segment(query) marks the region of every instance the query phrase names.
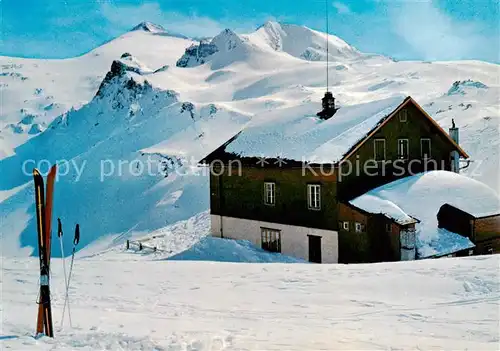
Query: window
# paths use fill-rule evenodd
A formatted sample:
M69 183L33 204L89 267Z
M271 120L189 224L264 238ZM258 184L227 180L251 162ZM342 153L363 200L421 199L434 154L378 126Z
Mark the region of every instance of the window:
M431 140L428 138L422 138L421 141L421 155L422 159L426 159L431 158Z
M264 185L264 203L271 206L275 205L275 183L271 182L265 182Z
M320 199L321 196L320 191L321 187L317 184L310 184L307 186L308 190L308 207L309 209L318 210L321 208Z
M356 222L355 225L355 230L358 234L359 233L364 231L364 225L362 223Z
M348 231L349 231L349 222L347 221L343 221L342 224L342 229Z
M385 160L386 156L386 144L385 139L375 139L374 142L374 157L376 161L381 161Z
M262 226L261 231L261 245L262 249L272 252L276 252L280 253L281 251L281 231L276 229L264 228Z
M392 225L390 223L386 223L386 232L391 232L392 230Z
M407 110L403 110L399 111L399 118L400 122L407 122Z
M409 143L408 139L398 139L398 158L401 159L406 160L408 159L409 149Z

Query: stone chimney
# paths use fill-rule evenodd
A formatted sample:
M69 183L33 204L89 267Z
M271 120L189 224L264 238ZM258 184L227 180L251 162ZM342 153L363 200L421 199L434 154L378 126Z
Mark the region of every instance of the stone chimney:
M329 119L330 118L334 115L337 110L335 106L335 99L332 93L328 91L327 91L322 99L322 106L323 110L317 113L317 116L325 120Z
M451 171L457 173L459 173L460 169L459 160L459 155L458 151L455 150L451 152ZM459 145L459 129L460 128L456 127L454 119L452 119L452 126L449 130L449 134L452 140L458 145Z

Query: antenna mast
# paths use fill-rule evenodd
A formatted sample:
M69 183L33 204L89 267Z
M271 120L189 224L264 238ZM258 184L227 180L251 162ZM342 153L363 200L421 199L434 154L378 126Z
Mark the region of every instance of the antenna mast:
M323 107L322 111L318 112L317 115L319 118L326 120L330 118L335 114L338 109L335 106L335 99L333 95L329 90L329 18L328 14L329 0L325 0L326 30L326 90L325 95L322 100L322 107Z
M327 54L326 61L326 90L328 93L329 89L329 13L328 9L329 5L329 0L325 0L326 26L326 56Z

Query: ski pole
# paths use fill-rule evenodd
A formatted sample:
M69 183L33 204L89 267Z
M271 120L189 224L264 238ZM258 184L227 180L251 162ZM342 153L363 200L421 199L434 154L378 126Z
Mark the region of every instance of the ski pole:
M68 277L66 272L65 263L65 259L63 243L63 235L62 224L60 218L58 218L58 235L60 243L61 250L61 254L63 269L65 281L66 293L69 289L68 282ZM65 298L65 304L63 309L63 313L60 326L61 330L63 327L65 310L66 300ZM70 325L72 327L69 299L69 294L68 296L68 309Z
M68 288L66 292L65 301L65 303L63 309L63 317L65 311L66 303L68 303L68 311L70 322L71 325L71 316L69 306L69 288L71 279L74 260L75 250L77 245L78 245L80 237L79 224L77 224L75 230L75 235L73 243L72 256L69 273L68 280Z

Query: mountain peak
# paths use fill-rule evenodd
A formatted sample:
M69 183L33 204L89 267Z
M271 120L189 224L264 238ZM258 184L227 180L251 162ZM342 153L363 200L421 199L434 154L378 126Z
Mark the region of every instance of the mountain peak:
M140 30L152 33L163 33L167 31L160 25L155 24L151 22L145 21L144 21L132 28L132 31L136 31Z
M232 30L228 28L227 28L222 31L216 36L213 38L222 37L238 37L238 35Z
M249 36L254 42L263 43L278 52L285 52L295 57L311 61L326 61L328 51L329 58L333 60L358 58L361 54L357 50L338 37L311 29L305 26L268 21L251 34Z
M219 51L225 51L227 52L233 50L243 42L243 40L240 36L230 29L225 29L220 33L212 39L211 44L216 45Z
M276 21L272 20L268 20L257 28L256 31L263 30L274 30L274 31L278 30L297 29L297 28L303 30L312 30L308 27L303 25L299 25L295 24Z
M224 29L223 31L209 41L205 40L200 41L199 45L193 45L187 48L184 55L177 61L176 65L179 67L191 67L203 64L214 57L215 54L220 52L228 54L227 53L239 47L243 43L243 39L240 36L230 29Z
M281 23L276 21L269 20L264 23L264 24L257 28L257 30L261 28L281 28L282 24Z

